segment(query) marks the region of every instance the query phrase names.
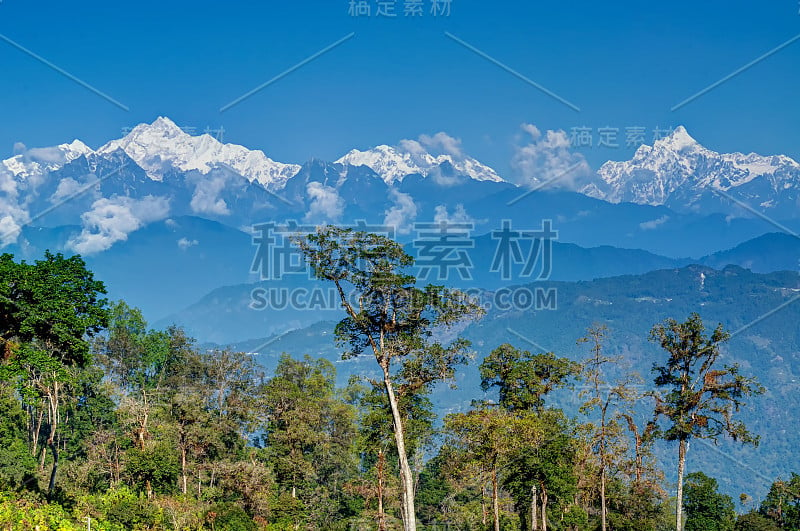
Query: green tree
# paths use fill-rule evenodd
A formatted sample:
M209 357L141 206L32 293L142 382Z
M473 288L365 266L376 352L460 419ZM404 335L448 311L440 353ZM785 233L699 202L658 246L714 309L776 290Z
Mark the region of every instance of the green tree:
M733 501L729 496L719 493L717 481L701 472L696 472L686 475L686 492L683 504L686 511L685 531L732 531L736 522L736 515Z
M401 513L405 531L414 531L416 527L413 478L406 447L405 434L398 394L429 386L439 381L451 380L456 366L467 361L469 343L461 338L443 344L433 330L448 328L465 319L479 315L482 309L461 293L438 286L428 286L422 289L415 286L416 278L406 272L413 264L413 258L404 251L401 245L383 236L324 225L315 234L295 238L317 278L335 283L347 317L336 326L336 335L339 341L350 346L344 358L358 355L368 349L372 351L382 372L383 381L392 414L392 424L399 461L401 488ZM398 376L403 382L398 386Z
M26 425L27 416L14 394L14 390L7 384L0 380L0 490L9 489L15 489L26 486L32 488L31 482L35 469L36 463L28 448Z
M773 482L767 495L759 508L759 513L771 519L782 528L787 529L800 529L800 475L793 473L788 481L780 479Z
M354 408L336 397L335 383L335 370L332 363L323 359L316 360L306 357L302 360L295 360L283 354L272 378L266 382L263 392L266 422L264 439L268 462L272 464L276 481L285 502L275 510L295 526L302 521L309 525L330 526L339 507L341 486L355 473L355 454L352 447L356 434Z
M450 461L450 466L462 473L467 469L477 469L488 475L491 485L492 518L494 531L499 531L501 520L499 500L500 496L499 488L501 479L499 473L500 469L508 464L508 458L520 445L535 444L537 427L532 417L515 415L503 409L483 406L466 412L448 415L445 419L445 429L448 434L448 442Z
M623 470L629 445L625 434L625 423L630 428L633 423L632 413L626 410L640 398L633 387L640 379L632 374L624 376L612 384L606 381L608 366L620 363L621 357L608 357L603 354L604 342L608 331L605 325L589 327L586 336L579 339L578 344L587 343L590 347L590 355L582 362L582 378L588 385L579 395L587 400L580 407L581 412L594 418L585 427L589 430L591 451L596 456L599 467L600 517L602 531L607 531L608 521L607 485L615 470ZM633 485L637 484L641 474L641 455L636 455L635 461L639 463ZM634 444L634 451L638 453L641 449L641 440ZM632 429L637 430L635 424Z
M580 365L566 358L560 358L551 353L533 355L527 351L522 351L509 344L503 344L491 352L479 367L482 378L481 386L485 391L497 386L499 395L499 404L506 410L518 417L534 412L538 431L541 435L538 442L530 441L517 445L506 469L504 483L513 495L523 528L542 529L546 531L548 510L554 504L569 504L569 500L574 498L577 480L574 464L576 445L574 426L564 415L561 410L545 408L545 397L553 391L571 385L571 380L580 374Z
M780 531L781 527L776 524L774 520L761 514L758 512L753 511L739 516L736 522L734 529L737 531Z
M11 254L0 255L0 340L4 348L2 376L16 385L30 416L32 452L34 456L39 452L40 436L43 440L40 462L43 469L47 448L51 451L52 462L47 495L53 496L58 471L62 406L69 401L76 373L90 361L90 338L108 324L104 284L95 279L80 256L65 258L60 254L53 254L48 251L43 259L30 264L25 262L15 263Z
M127 451L125 455L124 472L139 492L146 492L148 498L152 498L155 493L174 493L177 485L180 471L180 465L173 448L166 442L148 445L145 449L133 448Z
M571 379L580 373L580 365L568 359L556 357L554 353L544 353L533 355L528 351L522 351L506 343L496 348L485 358L480 367L480 372L482 379L481 386L484 392L494 387L498 388L500 405L509 411L540 410L544 407L544 397L553 390L568 386Z
M655 415L666 419L668 424L662 436L669 441L678 441L678 475L676 521L676 530L682 530L683 488L683 479L688 441L693 437L716 440L720 435L729 435L733 440L745 443L758 444L758 438L750 434L742 422L733 419L733 413L738 411L746 397L764 392L755 379L742 376L737 365L718 367L720 345L731 337L720 324L707 338L700 315L693 313L684 324L671 319L653 327L650 336L651 340L658 343L670 355L664 365L653 364L656 386L666 388L664 395L656 400Z
M577 489L576 457L578 446L574 422L567 418L561 410L548 408L528 417L534 422L538 437L516 447L514 451L509 457L504 472L504 485L514 498L522 528L546 531L552 515L573 512L573 517L578 518L579 507L574 508Z

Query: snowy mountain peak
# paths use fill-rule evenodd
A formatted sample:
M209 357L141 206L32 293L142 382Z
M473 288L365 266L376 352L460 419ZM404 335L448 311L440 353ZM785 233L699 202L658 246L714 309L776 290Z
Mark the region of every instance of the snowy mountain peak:
M70 162L82 156L88 155L94 152L91 148L78 139L74 139L70 144L62 144L57 147L65 153L65 162Z
M367 166L380 175L387 184L391 184L410 174L423 173L420 165L414 161L410 153L402 153L396 148L386 145L379 145L369 150L365 151L353 149L335 162L346 165L355 166Z
M185 134L177 124L167 117L160 116L151 124L141 124L137 127L143 129L160 130L174 135Z
M763 156L753 153L719 153L703 147L681 125L668 136L654 142L652 146L642 145L630 161L608 161L597 171L597 179L580 189L585 194L612 202L629 202L653 205L665 205L677 210L696 210L709 207L724 210L730 207L719 204L723 200L714 190L725 191L741 197L743 202L756 208L773 209L779 204L791 210L797 207L795 202L800 195L800 165L787 156Z
M675 150L680 150L689 147L698 147L702 148L696 140L691 136L689 134L685 127L681 125L675 128L670 135L667 136L658 140L654 143L654 147L657 146L663 147Z
M280 163L272 160L259 150L250 150L237 144L224 144L208 134L196 136L189 135L168 118L160 117L151 124L140 124L123 138L109 142L98 150L98 154L106 154L121 149L146 171L149 177L155 180L161 180L164 174L170 170L188 171L195 170L205 174L218 165L228 166L251 181L255 181L269 189L278 189L283 187L288 179L299 171L300 165Z
M399 146L379 145L365 151L354 149L336 161L341 164L355 166L367 166L380 175L387 184L391 185L401 180L406 176L412 174L419 174L426 177L431 173L437 170L444 164L450 164L458 174L462 174L479 181L486 181L503 182L502 178L491 168L470 157L459 154L446 153L435 155L431 153L417 141L409 140L402 140Z

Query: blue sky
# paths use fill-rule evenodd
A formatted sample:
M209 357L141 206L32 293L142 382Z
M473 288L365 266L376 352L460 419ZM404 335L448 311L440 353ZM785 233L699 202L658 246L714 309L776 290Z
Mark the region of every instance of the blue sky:
M619 129L620 148L586 148L585 155L594 168L607 159L629 159L633 149L624 149L624 128L645 126L649 143L653 128L683 125L703 144L715 150L786 154L800 160L798 87L800 83L800 39L675 112L671 107L800 33L799 0L674 2L491 2L451 0L449 16L432 16L425 0L423 17L403 17L404 0L396 0L397 18L376 17L377 0L370 0L372 17L349 16L349 0L235 3L211 2L38 2L34 0L1 0L0 33L129 107L126 112L5 42L0 40L0 156L11 156L15 141L35 148L80 138L93 147L120 136L122 128L167 115L182 126L226 128L225 140L261 149L276 160L299 163L313 156L331 160L350 150L442 131L461 139L466 152L508 174L521 123L533 123L541 130L586 126L595 130L607 126ZM221 114L219 108L352 32L354 37ZM579 107L580 113L519 79L445 35L447 31Z

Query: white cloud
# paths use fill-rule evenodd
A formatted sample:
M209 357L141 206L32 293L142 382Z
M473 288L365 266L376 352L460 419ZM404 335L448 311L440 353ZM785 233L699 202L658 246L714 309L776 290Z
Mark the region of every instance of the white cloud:
M457 204L452 214L449 213L447 207L444 205L440 205L435 208L434 223L441 223L445 222L450 224L469 223L475 223L475 221L466 211L462 204Z
M47 147L43 148L32 148L26 151L25 156L30 160L47 164L64 164L66 161L66 154L58 147Z
M0 214L0 247L4 247L16 242L21 232L21 223L19 223L15 216L11 214Z
M67 247L80 254L91 254L107 250L116 242L126 240L129 234L151 222L165 218L169 211L169 201L163 197L147 196L139 200L124 196L115 196L111 198L101 198L94 202L91 210L82 215L82 232L67 243Z
M400 192L393 188L390 188L389 195L395 204L385 212L384 225L394 227L396 232L400 234L408 234L411 230L411 225L417 215L417 207L411 195Z
M449 187L454 186L462 182L463 178L456 174L447 175L441 171L441 167L435 165L431 170L427 176L434 181L438 185L444 187Z
M669 216L665 215L659 218L645 222L639 224L640 229L645 230L652 230L667 222L670 218Z
M185 250L191 247L195 246L199 244L199 241L195 239L190 240L184 237L184 238L179 239L177 242L178 247L182 250Z
M18 185L16 180L10 172L0 171L0 192L11 198L17 198L18 194Z
M195 189L190 202L190 206L193 212L201 214L224 215L229 215L230 211L224 199L218 196L225 189L228 178L227 172L221 171L217 171L203 175L195 174Z
M16 242L20 234L22 226L30 221L30 217L29 212L18 203L19 192L17 182L11 174L7 172L0 171L0 203L0 246L5 246Z
M449 157L454 160L461 160L466 158L461 146L461 140L451 136L444 132L439 132L433 135L421 134L417 140L407 139L401 140L398 144L399 149L409 154L418 161L425 161L430 162L430 158L435 158L443 155Z
M50 202L55 203L64 198L74 195L81 189L81 185L75 180L69 177L68 177L61 180L58 185L56 190L50 198Z
M449 155L456 159L462 159L464 156L461 146L461 140L451 136L443 132L439 132L431 136L423 134L418 138L420 143L431 151L437 151L443 154Z
M308 211L304 219L308 222L331 222L336 221L342 216L344 209L344 202L335 189L315 181L312 181L307 184L306 189L307 194L311 199L311 203Z
M583 155L570 151L570 142L567 133L562 130L548 130L543 134L534 124L522 124L521 128L529 138L525 144L516 146L516 151L512 160L512 166L517 175L518 184L525 186L532 186L556 179L546 188L565 188L572 189L576 187L576 181L591 175L591 170Z
M404 139L399 142L398 147L402 150L407 152L413 155L418 157L426 154L427 152L424 146L417 140Z

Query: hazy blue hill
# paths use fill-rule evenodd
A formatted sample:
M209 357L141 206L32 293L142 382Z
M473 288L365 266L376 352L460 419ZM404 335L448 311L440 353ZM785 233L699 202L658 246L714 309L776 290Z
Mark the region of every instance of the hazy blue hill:
M499 220L506 219L512 220L515 227L526 229L540 226L543 219L552 219L554 229L559 231L560 240L586 247L605 245L623 248L647 250L652 253L673 258L692 257L696 258L733 247L745 241L775 230L774 226L764 220L750 217L734 217L706 212L678 213L666 207L626 203L610 203L573 192L558 190L544 190L528 193L523 189L504 187L490 183L483 183L495 191L463 204L466 210L475 220L493 220L492 229L500 226ZM800 229L800 220L789 220L784 224L795 230Z
M216 222L195 217L183 216L151 224L129 235L127 241L118 243L105 252L86 257L87 263L97 277L106 283L111 298L123 298L129 303L141 308L154 319L197 301L198 294L206 293L223 284L247 281L254 249L250 235Z
M745 242L729 250L718 252L705 257L699 261L714 268L733 263L740 265L753 271L763 273L782 269L800 271L800 237L791 234L774 232L766 234Z

